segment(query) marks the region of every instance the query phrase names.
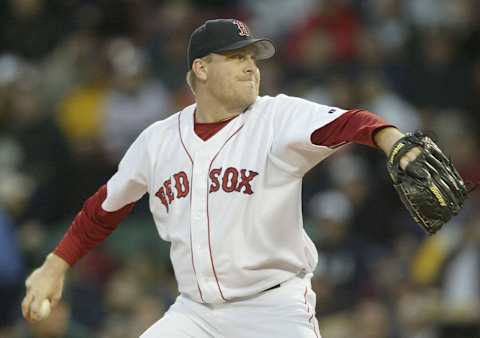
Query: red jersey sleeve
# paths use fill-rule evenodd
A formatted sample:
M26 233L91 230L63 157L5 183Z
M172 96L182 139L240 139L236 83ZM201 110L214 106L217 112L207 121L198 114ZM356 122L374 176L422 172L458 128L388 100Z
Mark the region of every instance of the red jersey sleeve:
M366 110L350 110L326 125L314 131L311 135L311 142L316 145L326 146L333 148L340 145L351 142L377 147L374 140L375 133L381 129L387 127L394 127L393 125L389 124L382 118Z
M86 200L81 211L77 215L62 239L54 251L55 254L62 258L71 266L73 265L81 258L110 235L117 227L120 223L131 211L136 203L131 203L116 211L110 212L103 210L101 206L107 195L107 186L103 185L96 193Z

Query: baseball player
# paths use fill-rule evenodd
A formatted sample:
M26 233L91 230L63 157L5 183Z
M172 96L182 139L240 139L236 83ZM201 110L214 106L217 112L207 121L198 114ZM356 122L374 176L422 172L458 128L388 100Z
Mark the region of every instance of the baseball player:
M196 102L166 119L155 123L142 132L130 147L119 164L118 170L105 185L87 200L56 249L48 255L43 265L32 273L26 281L27 292L22 304L23 316L30 321L42 320L60 299L67 270L112 232L145 193L149 193L149 205L160 237L171 244L171 258L180 295L162 318L142 334L140 338L221 338L319 338L320 334L315 316L315 295L311 288L310 279L317 263L317 251L303 228L301 209L301 183L305 173L344 144L353 142L378 147L388 154L394 143L404 135L380 118L369 112L325 106L287 95L259 96L260 72L256 61L271 58L276 53L272 41L264 38L254 38L245 24L235 19L208 20L191 34L188 49L188 68L187 81L194 93ZM419 154L415 147L401 158L403 168Z

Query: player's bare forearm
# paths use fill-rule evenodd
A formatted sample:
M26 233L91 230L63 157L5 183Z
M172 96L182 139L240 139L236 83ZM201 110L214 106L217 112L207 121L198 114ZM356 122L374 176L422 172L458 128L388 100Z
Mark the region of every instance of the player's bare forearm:
M405 135L396 128L392 127L387 127L380 130L374 135L374 139L378 147L383 150L387 157L390 153L394 144L401 138ZM405 169L408 163L416 158L420 154L421 150L418 148L414 148L403 156L400 162L401 169Z
M400 138L404 136L404 134L400 132L397 128L391 127L387 127L381 129L375 133L374 138L375 142L379 148L383 150L386 155L389 155L391 150L393 146Z

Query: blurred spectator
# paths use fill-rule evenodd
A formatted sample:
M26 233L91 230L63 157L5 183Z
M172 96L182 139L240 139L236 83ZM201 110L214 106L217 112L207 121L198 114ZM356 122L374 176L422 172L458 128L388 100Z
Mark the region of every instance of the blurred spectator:
M62 38L72 32L73 26L72 14L75 13L74 1L50 0L4 0L0 6L0 51L18 54L23 57L31 61L38 60L46 56Z
M457 41L452 32L445 30L432 30L423 33L417 37L418 51L418 55L412 55L413 62L411 62L411 76L407 83L409 96L414 103L421 107L446 109L457 108L465 108L468 101L471 75L468 66L462 56L458 54Z
M452 226L447 228L433 237L426 238L418 247L411 262L411 278L414 283L421 286L433 286L437 285L440 278L441 271L447 257L458 244L463 236L461 226L458 222L451 222Z
M41 84L43 87L44 96L41 102L51 109L55 109L65 96L69 97L78 91L80 87L87 86L93 83L98 86L103 85L107 78L107 68L105 64L101 42L98 37L87 29L76 32L67 37L52 51L44 61L41 69L42 75ZM87 18L84 18L79 15L82 22L88 22ZM84 16L90 15L94 17L96 13L85 13Z
M302 21L317 7L323 6L322 0L304 0L288 1L266 0L262 1L252 0L245 0L245 5L247 12L251 13L251 17L248 21L250 27L260 36L269 36L275 39L280 38L288 32L289 27L294 26ZM279 21L283 24L278 25Z
M142 130L152 123L167 117L174 112L166 89L160 81L153 79L149 76L147 65L143 51L137 48L128 39L115 39L108 45L108 54L113 70L112 80L113 84L112 91L108 94L105 104L105 113L101 133L101 139L103 147L109 160L116 164L130 145Z
M330 71L329 75L325 75L321 82L317 80L311 81L314 84L305 89L302 96L308 99L321 104L343 107L345 109L354 109L357 105L358 98L354 82L353 83L352 78L342 72L335 73L334 71Z
M149 45L149 53L151 57L153 73L164 82L167 87L174 92L185 86L185 74L187 70L186 51L189 32L194 29L201 20L201 17L196 16L191 5L183 1L176 1L174 2L169 2L164 5L159 7L153 20L153 35Z
M89 153L98 151L101 128L105 113L105 102L110 86L110 81L107 64L107 60L102 46L97 46L87 37L76 36L69 40L67 44L58 50L58 59L67 64L52 62L53 74L57 68L59 75L79 72L75 79L65 79L70 87L68 91L57 104L58 108L58 122L68 140L69 144L76 156L89 158ZM76 55L86 53L83 57ZM55 82L63 82L57 78ZM55 55L50 59L55 61ZM50 79L55 78L54 74Z
M71 83L62 91L66 93L54 104L57 111L56 120L67 140L69 148L73 155L72 162L73 168L71 174L75 179L71 180L69 189L73 196L87 196L97 189L98 185L103 184L113 170L110 164L104 157L104 152L101 146L103 124L105 119L106 103L108 94L111 90L110 71L104 45L99 41L94 40L88 35L76 35L56 51L51 64L47 68L51 67L57 80L61 83ZM78 209L80 201L75 200ZM71 68L75 69L79 72L71 72ZM47 85L47 90L54 88Z
M421 125L419 114L412 105L411 105L394 92L388 88L386 83L380 77L373 74L368 74L361 78L359 82L360 91L362 95L363 103L361 106L379 115L396 126L402 131L410 131L420 129Z
M70 338L90 338L92 333L86 328L73 321L71 317L71 310L69 305L64 302L60 302L52 311L52 312L48 319L28 326L28 333L25 333L20 336L11 338L63 338L67 337Z
M322 317L324 316L318 316L320 331L322 337L337 338L350 338L356 335L355 333L351 316L352 316L350 311L343 312L337 313L333 315Z
M107 291L107 286L114 271L118 262L100 246L96 249L77 265L72 275L71 283L67 289L67 293L69 297L69 301L71 308L71 317L73 321L94 331L98 331L102 328L107 315L105 304L105 294Z
M110 280L107 290L106 299L106 303L109 313L114 313L116 316L109 316L112 320L106 322L102 329L102 335L109 337L125 338L139 336L145 329L151 325L161 317L166 309L166 305L161 300L155 292L150 293L143 285L148 284L150 279L146 278L144 269L150 264L148 257L144 256L142 260L133 259L115 273Z
M23 159L23 154L19 145L11 136L3 134L5 135L0 135L0 179L2 183L0 186L0 203L13 216L17 217L25 210L25 206L33 190L34 183L30 177L23 172L20 171L20 165Z
M468 101L468 105L469 117L471 118L472 122L471 126L474 132L477 144L480 143L480 114L475 113L480 110L480 56L475 62L473 66L472 73L472 90L469 96ZM479 42L480 40L480 28L479 30Z
M2 310L0 314L0 336L2 329L14 322L19 316L19 303L21 299L22 286L22 282L24 275L24 263L22 259L15 228L11 221L3 209L0 202L0 297L2 300Z
M317 295L317 314L323 315L351 308L356 301L362 289L362 281L366 280L365 267L362 261L361 248L359 243L355 241L349 228L350 223L353 212L352 205L347 196L339 191L332 190L319 193L311 198L309 208L318 234L315 241L318 252L318 264L314 273L314 277L312 281L313 287Z
M162 304L159 300L148 295L144 295L138 299L135 303L131 319L128 333L128 337L136 337L141 335L145 330L147 328L154 324L163 314L167 310L164 304Z
M279 85L283 82L283 78L284 74L279 63L269 59L264 61L263 60L259 62L260 67L262 67L262 76L260 86L260 95L268 95L273 96L280 91Z
M437 324L439 312L438 307L438 293L433 289L420 289L416 290L411 286L404 289L396 300L396 305L399 329L399 337L404 338L434 338L438 337Z
M442 270L441 284L441 297L443 321L452 324L470 326L474 324L476 331L472 331L472 335L478 335L480 328L480 237L480 213L477 208L474 214L467 219L463 226L463 236L456 246L452 248L445 260Z
M423 29L443 27L455 30L464 30L470 28L475 17L476 1L468 0L451 1L445 0L408 0L406 3L406 7L408 11L408 17L410 17L415 25Z
M350 149L346 149L335 155L336 157L334 161L331 161L327 164L331 181L339 190L346 194L348 200L352 203L354 208L360 208L365 201L366 196L368 192L370 180L366 161L355 154L355 152ZM352 220L353 216L349 219Z
M52 119L52 115L41 106L39 98L39 81L37 69L27 64L23 64L10 90L5 130L17 144L21 153L17 169L35 183L23 209L18 211L17 217L21 222L34 221L48 225L59 220L68 212L65 202L68 195L70 155L63 136Z
M469 185L475 182L480 182L480 156L478 150L480 142L480 138L475 137L476 127L471 118L467 117L465 112L458 110L446 110L438 111L430 120L430 124L431 128L439 138L439 142L446 153L450 155L457 168L462 176ZM471 197L475 198L475 195Z
M385 304L379 300L373 299L365 299L358 303L355 307L353 314L353 323L354 327L353 331L356 338L389 338L393 337L392 326L389 311Z
M314 69L323 63L339 63L352 61L357 54L358 50L355 44L356 40L356 36L359 32L360 26L358 14L354 12L349 2L338 0L325 0L320 2L317 6L313 7L308 16L296 25L292 27L288 41L287 57L290 62L298 67L306 67L310 69Z
M397 55L402 53L402 50L409 38L409 23L404 18L404 14L403 1L399 0L368 0L364 6L364 12L366 13L369 26L369 30L382 46L384 52L388 58L396 58Z
M447 337L454 332L456 336L463 338L477 336L480 330L479 324L480 302L480 258L478 254L480 250L480 232L479 213L477 209L472 209L470 214L453 222L452 227L448 228L437 236L430 238L420 246L412 266L413 277L416 282L428 286L439 286L438 307L439 337Z

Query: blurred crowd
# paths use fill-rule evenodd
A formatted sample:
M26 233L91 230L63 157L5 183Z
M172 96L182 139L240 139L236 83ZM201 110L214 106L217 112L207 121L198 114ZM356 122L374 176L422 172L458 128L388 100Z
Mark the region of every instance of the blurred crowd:
M0 338L134 338L160 317L176 297L176 285L168 257L168 245L160 241L144 200L139 202L132 216L103 244L78 263L69 275L63 301L48 320L31 326L21 320L20 304L24 291L24 278L54 247L85 200L114 173L119 159L138 133L155 120L163 119L194 100L185 83L187 42L190 32L208 18L233 17L246 21L255 34L271 37L277 44L277 57L260 63L263 95L275 95L280 92L347 109L362 108L379 114L405 132L420 129L427 131L452 158L465 180L480 181L480 1L474 0L29 0L5 0L0 2L0 217ZM410 218L392 188L385 171L385 156L378 150L350 144L310 172L304 179L303 200L305 227L319 249L319 263L312 283L318 297L316 311L323 337L330 338L480 338L480 195L474 192L463 211L435 236L428 238Z

